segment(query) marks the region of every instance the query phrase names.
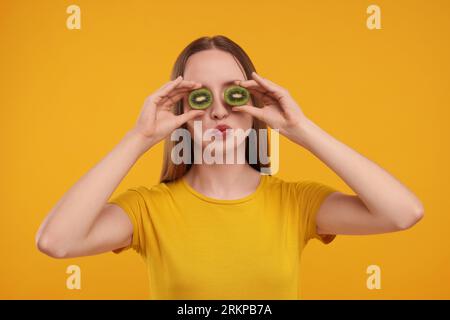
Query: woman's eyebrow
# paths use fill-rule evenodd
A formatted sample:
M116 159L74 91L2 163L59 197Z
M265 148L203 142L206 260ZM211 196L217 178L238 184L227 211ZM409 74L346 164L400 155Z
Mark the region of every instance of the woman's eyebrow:
M234 80L231 80L223 83L222 86L226 86L229 85L234 84L235 81L238 80L238 79Z
M238 79L234 80L227 81L223 83L222 82L222 87L223 87L234 84L234 83L236 80L240 80L241 79ZM210 86L204 85L204 87L208 87Z

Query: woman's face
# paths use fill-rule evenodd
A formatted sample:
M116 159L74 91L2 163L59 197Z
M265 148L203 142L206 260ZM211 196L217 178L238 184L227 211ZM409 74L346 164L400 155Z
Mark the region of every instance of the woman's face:
M248 134L247 130L252 128L253 120L252 116L243 112L233 112L230 105L227 104L224 99L224 92L227 87L234 85L233 81L238 80L246 80L244 76L243 70L239 67L238 62L230 53L214 49L197 52L190 56L187 61L184 73L184 79L200 83L202 87L207 88L212 92L213 98L213 102L205 111L203 115L187 122L187 127L193 139L195 134L195 141L202 141L202 149L215 139L223 139L224 150L226 150L226 141L231 136L223 137L220 133L210 140L204 141L198 131L194 131L194 121L201 121L202 135L205 135L206 130L213 129L218 125L224 124L230 127L234 132L238 129L242 129L245 134L237 134L234 143L234 150L243 142ZM191 108L188 102L188 94L183 99L183 111L187 113ZM248 104L253 105L250 98Z

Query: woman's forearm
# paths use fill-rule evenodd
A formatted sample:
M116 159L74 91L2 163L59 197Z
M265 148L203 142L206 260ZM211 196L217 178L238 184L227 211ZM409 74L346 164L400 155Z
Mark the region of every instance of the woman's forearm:
M423 207L420 200L405 186L385 170L378 165L330 135L309 119L307 119L305 125L295 133L294 141L311 152L342 178L359 197L364 203L371 213L387 219L391 221L401 222L410 220L412 214L422 215Z
M83 176L67 191L50 212L45 219L39 229L36 236L37 242L42 237L50 238L52 242L65 247L76 241L80 240L87 235L97 216L114 191L125 176L141 155L153 145L133 131L129 131L115 147L99 162Z

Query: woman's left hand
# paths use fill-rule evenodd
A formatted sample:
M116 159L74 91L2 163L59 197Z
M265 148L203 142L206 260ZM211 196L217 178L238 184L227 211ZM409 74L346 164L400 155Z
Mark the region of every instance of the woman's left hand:
M236 80L235 84L248 89L250 93L258 99L262 104L261 108L249 105L237 106L232 107L232 110L238 112L245 112L264 122L273 129L279 129L279 132L290 139L298 135L299 129L306 123L307 119L301 109L286 89L276 84L271 81L260 76L256 72L252 72L252 76L254 80Z

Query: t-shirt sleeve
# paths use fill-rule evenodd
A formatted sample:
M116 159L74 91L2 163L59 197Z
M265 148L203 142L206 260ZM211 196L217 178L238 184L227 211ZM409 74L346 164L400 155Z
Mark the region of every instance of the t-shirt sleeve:
M128 216L133 226L132 242L128 246L116 249L111 251L117 254L132 248L142 256L146 254L146 236L144 227L146 219L148 219L148 211L144 193L143 187L133 187L117 195L109 200L108 203L115 204L122 208Z
M328 195L339 190L325 184L318 182L309 180L305 180L295 183L296 191L296 196L298 200L297 204L300 215L300 240L305 247L309 240L314 238L320 240L323 244L328 244L334 240L336 236L335 234L317 234L317 226L316 217L320 207Z

